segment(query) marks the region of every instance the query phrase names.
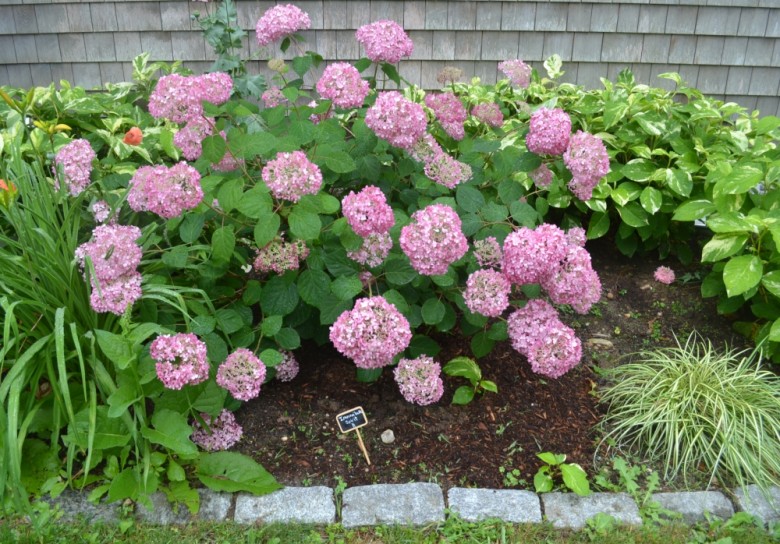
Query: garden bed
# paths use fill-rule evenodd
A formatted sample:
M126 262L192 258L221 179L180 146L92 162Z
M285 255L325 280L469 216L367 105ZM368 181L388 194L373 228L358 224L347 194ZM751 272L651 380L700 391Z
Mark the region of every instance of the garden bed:
M653 273L660 263L651 258L626 259L605 243L588 246L603 285L602 300L585 316L568 314L563 317L577 332L584 346L583 363L557 381L532 373L527 362L504 341L479 362L484 378L497 382L499 394L486 393L465 406L449 406L454 390L466 380L445 376L445 394L439 403L426 407L411 405L402 398L389 370L373 385L355 381L355 366L328 346L305 345L297 354L302 371L290 385L276 381L265 385L260 397L244 405L236 415L245 432L238 449L262 463L280 482L289 485L337 485L340 477L350 486L377 483L403 483L411 481L434 481L446 488L454 485L499 488L516 486L532 488L533 476L541 464L535 453L547 451L567 454L567 461L581 464L591 476L595 473L594 455L599 436L594 428L603 412L597 401L598 368L618 364L623 356L642 349L673 345L675 334L683 340L694 329L718 346L742 342L733 335L729 318L718 315L713 299L701 299L698 281L680 282L686 271L677 267L678 281L669 286L653 281ZM368 466L360 451L356 437L338 432L335 414L355 406L363 406L370 422L362 431L372 464ZM436 359L443 364L456 355L471 355L467 341L453 335L437 337L444 350ZM394 443L383 444L380 434L389 429L395 436Z

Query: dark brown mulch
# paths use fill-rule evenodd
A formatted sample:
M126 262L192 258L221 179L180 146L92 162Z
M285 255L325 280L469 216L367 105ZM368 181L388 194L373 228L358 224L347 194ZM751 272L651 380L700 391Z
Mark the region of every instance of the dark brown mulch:
M601 246L590 249L604 288L602 299L587 316L563 315L583 341L583 363L557 381L533 374L524 358L512 350L507 341L498 345L490 355L479 360L484 378L498 383L498 394L485 393L466 406L449 405L455 388L466 383L465 379L444 376L445 394L438 404L422 408L405 402L399 393L388 368L376 384L357 383L354 365L328 346L307 345L295 353L302 367L298 378L287 384L276 381L266 384L259 398L248 403L236 413L245 435L238 448L262 464L285 485L336 485L341 478L350 486L377 483L403 483L411 481L436 481L445 488L456 485L502 488L518 484L506 478L513 469L520 486L532 488L533 475L542 463L535 455L540 452L566 453L568 462L577 462L593 475L594 448L599 436L594 429L602 410L595 395L600 381L593 367L617 365L623 356L646 348L673 344L673 333L684 338L692 330L698 330L717 343L733 339L729 321L717 315L713 301L701 301L697 283L666 286L653 281L652 273L660 263L644 258L628 260ZM371 461L370 467L363 458L354 432L344 435L338 431L335 415L354 406L363 406L370 422L361 430ZM436 338L445 349L436 359L443 364L456 355L470 356L469 343L456 335ZM382 442L380 435L390 429L396 437L390 445ZM677 265L678 278L685 271Z

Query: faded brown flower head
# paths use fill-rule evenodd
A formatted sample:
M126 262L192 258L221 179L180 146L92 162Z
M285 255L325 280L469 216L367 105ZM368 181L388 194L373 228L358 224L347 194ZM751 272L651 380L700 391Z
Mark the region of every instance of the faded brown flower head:
M273 71L277 72L282 73L286 71L286 65L283 59L279 58L275 58L268 61L268 67Z
M440 84L444 85L448 83L457 81L462 78L463 74L463 70L459 68L452 66L445 66L437 75L437 80Z

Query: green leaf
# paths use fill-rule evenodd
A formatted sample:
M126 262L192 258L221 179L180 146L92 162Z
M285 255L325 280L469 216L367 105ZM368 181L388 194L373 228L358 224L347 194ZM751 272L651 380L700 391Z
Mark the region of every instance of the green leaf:
M175 453L181 455L192 455L197 453L197 447L190 441L189 437L192 433L192 429L188 423L184 415L167 409L163 409L155 412L152 418L152 428L144 427L141 430L141 434L153 443L161 445Z
M220 206L225 213L229 212L236 208L242 200L243 194L243 179L232 179L222 184L219 190L217 198Z
M418 277L418 273L411 266L405 258L391 256L384 263L385 272L388 283L397 286L405 285Z
M492 381L488 380L483 380L479 382L479 387L486 391L489 391L494 393L498 393L498 389L496 384Z
M213 331L216 325L216 320L213 316L204 315L202 316L194 316L190 322L191 332L197 335L202 335L207 334Z
M760 258L753 255L745 255L734 257L727 262L723 271L723 280L726 287L727 295L733 297L746 292L759 284L763 275L763 266Z
M179 235L182 241L186 243L192 243L196 241L201 234L205 221L205 216L202 214L189 213L182 222L179 228Z
M382 63L381 68L382 72L392 81L398 86L401 86L401 81L400 76L395 66L391 64L387 63Z
M299 298L295 283L289 282L280 276L273 276L265 286L261 294L260 301L261 306L265 314L285 316L293 312L298 302Z
M642 192L641 186L636 183L630 182L624 182L611 191L611 199L621 206L625 206L629 202L638 198Z
M624 117L628 110L629 106L628 102L623 97L617 96L605 103L604 108L604 121L605 129L612 127L614 125Z
M647 213L641 206L634 202L630 202L625 206L617 208L618 213L625 224L635 228L643 227L649 224Z
M520 172L530 172L538 168L542 164L541 158L537 154L530 152L525 152L517 157L514 163L514 168Z
M780 319L776 319L773 323L770 329L769 336L769 340L775 342L780 342Z
M342 276L333 281L330 285L331 290L336 297L343 301L350 300L362 292L363 286L360 278L356 275L349 276Z
M215 317L218 325L225 334L232 334L243 328L243 321L240 314L236 311L228 308L225 308L216 310Z
M265 215L258 219L254 229L254 239L258 247L263 248L275 238L279 230L281 223L281 219L279 215L275 213L271 214Z
M237 158L252 159L258 156L268 154L276 148L276 140L275 136L268 132L261 132L248 134L236 129L228 132L228 143L232 152Z
M763 172L754 166L746 165L735 167L729 174L715 184L713 191L713 197L716 198L721 195L726 194L741 194L747 192L763 180Z
M473 336L470 343L471 350L475 357L479 358L488 354L493 348L495 341L490 338L487 332L482 331Z
M324 146L317 150L317 158L323 160L326 166L334 172L341 174L353 172L357 167L353 159L348 153L325 146Z
M667 186L674 192L681 196L686 197L690 195L693 185L690 174L682 170L676 169L667 169L665 177Z
M480 190L470 185L459 185L456 191L456 202L462 209L468 212L478 212L485 204L485 198Z
M379 380L382 374L383 369L381 368L373 368L369 369L363 368L356 368L356 380L361 383L374 383Z
M278 315L271 315L263 318L261 325L261 333L265 336L273 336L281 329L283 321L283 317Z
M706 223L708 228L715 233L746 233L748 232L757 234L759 229L753 222L747 220L743 214L739 213L726 213L722 214L714 214L708 217Z
M485 221L492 222L505 222L509 215L509 211L507 207L499 204L493 201L489 201L481 210L482 217Z
M744 247L748 239L748 235L744 234L716 234L702 249L702 262L716 262L736 254Z
M169 501L173 503L184 504L190 513L194 515L199 511L200 505L200 496L197 490L192 488L186 480L174 480L169 477L170 482L167 488L163 489Z
M109 406L108 413L108 418L116 418L125 413L129 406L144 397L143 396L136 385L131 383L125 383L110 395L107 400Z
M710 200L690 200L680 205L674 213L672 219L678 221L694 221L702 218L716 211L716 207Z
M304 55L293 58L292 62L292 66L295 73L302 77L306 74L311 67L313 62L313 58L309 55Z
M107 499L109 503L128 498L133 499L137 498L140 490L138 479L134 469L132 468L126 468L114 477L111 482L108 492Z
M297 280L299 295L306 303L317 307L324 297L331 293L330 281L330 277L325 271L308 269L302 272Z
M578 464L572 463L565 463L560 466L563 481L566 486L578 495L582 496L586 496L591 493L586 473Z
M550 492L553 488L553 480L547 473L541 470L535 474L534 479L534 485L536 493L543 493Z
M118 369L126 369L130 364L135 362L137 357L134 349L132 343L123 336L114 334L103 330L95 330L95 335L98 341L98 344L105 355Z
M606 213L593 213L590 219L587 232L587 239L595 239L604 236L609 231L610 223L609 215Z
M525 202L515 201L510 204L510 209L511 215L515 222L525 227L532 228L536 225L540 218L539 214L534 207Z
M290 230L295 237L305 240L314 240L318 238L321 232L322 224L318 214L300 209L296 207L289 216L288 219Z
M240 453L223 451L209 454L202 453L197 463L197 476L204 485L215 491L237 492L242 491L248 492L258 495L268 494L282 487L263 467L250 458Z
M446 313L446 309L444 304L436 297L427 299L422 307L422 314L423 320L426 324L433 325L438 324L444 317Z
M640 203L645 210L652 215L656 213L661 207L663 200L662 192L650 186L643 188L640 198Z
M231 225L218 228L212 236L212 258L218 262L225 262L229 261L233 253L235 246L236 240L233 226Z
M619 169L623 176L633 181L648 181L657 169L655 164L645 159L633 159Z
M764 275L761 281L762 285L774 296L780 298L780 270L774 270Z
M202 152L201 157L213 164L219 163L225 155L226 147L226 143L223 137L218 134L205 137L202 142Z
M274 338L280 347L286 350L293 350L300 347L300 337L296 330L289 327L284 327L274 337Z
M461 386L456 389L453 397L452 404L465 405L469 403L473 400L475 392L473 388L468 386Z
M447 363L442 370L446 375L451 376L464 377L475 383L481 380L482 375L481 370L477 363L472 359L464 356L460 356L454 358Z
M283 355L278 350L272 349L264 349L259 355L259 357L264 364L269 367L275 367L283 361Z
M559 465L564 462L566 458L566 454L554 454L550 452L542 452L535 455L548 465L555 466Z

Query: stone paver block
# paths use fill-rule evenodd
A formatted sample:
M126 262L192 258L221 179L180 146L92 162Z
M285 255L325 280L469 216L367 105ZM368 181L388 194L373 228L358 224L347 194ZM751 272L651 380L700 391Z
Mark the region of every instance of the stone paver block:
M192 515L184 504L171 504L163 493L154 493L150 498L153 506L153 510L148 510L144 505L139 505L136 510L136 515L139 520L149 524L158 525L164 525L185 524L195 519L210 521L225 521L232 502L232 495L228 493L219 493L206 489L199 489L198 493L200 497L200 506L197 514Z
M317 524L328 524L334 522L336 511L333 492L330 488L322 486L301 488L288 487L266 495L258 496L243 494L237 495L234 519L237 523L251 524L256 522L267 523L272 523L276 522L287 523L291 522Z
M80 518L90 523L98 522L109 523L115 523L119 521L120 517L120 509L119 502L108 504L104 503L100 503L96 505L87 501L87 494L69 490L66 490L58 497L54 499L44 499L51 504L59 509L63 515L61 519L64 521L72 521Z
M754 516L765 523L780 521L780 487L773 486L767 490L767 497L757 485L750 485L744 488L739 488L734 491L736 505L739 510L744 511ZM769 111L765 112L761 113L772 114Z
M444 521L444 502L442 490L438 485L431 483L413 483L409 484L382 484L347 488L343 493L342 525L347 528L362 526L384 524L412 525L421 526L430 523Z
M641 526L642 522L637 505L629 495L624 493L594 493L586 497L582 497L572 493L548 493L542 495L542 500L545 516L556 528L569 528L577 530L585 527L587 520L599 513L610 515L622 523Z
M734 515L734 507L726 496L716 491L696 491L692 492L680 492L656 493L652 495L652 500L658 502L662 508L681 514L686 523L692 524L706 520L705 512L722 519L727 519Z
M474 522L490 518L497 518L507 522L518 523L538 523L542 521L541 510L539 496L534 492L522 490L501 490L483 489L451 488L448 493L448 501L450 510L465 520Z

